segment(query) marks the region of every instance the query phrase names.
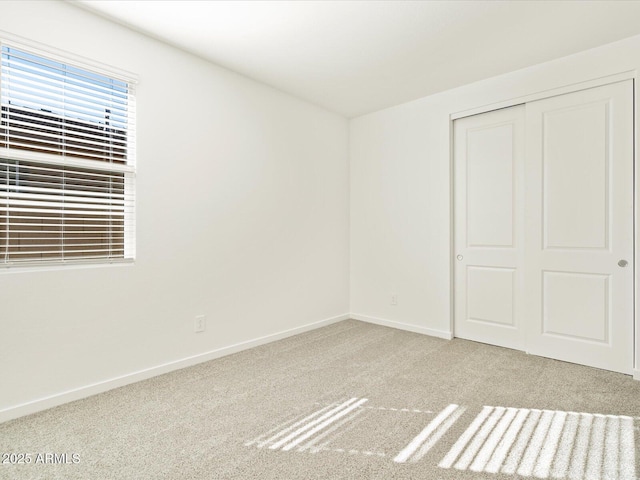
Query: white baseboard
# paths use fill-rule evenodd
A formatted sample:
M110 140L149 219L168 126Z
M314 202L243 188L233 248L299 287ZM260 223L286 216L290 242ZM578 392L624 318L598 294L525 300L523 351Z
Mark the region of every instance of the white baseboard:
M426 335L432 336L449 340L453 339L453 333L450 331L446 331L428 328L415 325L409 324L378 318L360 314L352 313L349 317L353 319L375 324Z
M53 395L35 400L5 409L0 410L0 423L44 410L130 384L144 380L163 374L208 361L258 346L302 333L351 318L349 314L344 314L291 329L225 347L142 370Z
M638 369L634 369L633 372L633 379L639 381L640 381L640 370Z

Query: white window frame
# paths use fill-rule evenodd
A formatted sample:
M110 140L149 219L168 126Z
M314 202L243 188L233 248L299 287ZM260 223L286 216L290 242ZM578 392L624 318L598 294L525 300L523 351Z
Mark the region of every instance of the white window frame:
M124 174L125 181L124 210L124 257L84 258L80 257L64 258L64 245L62 249L62 258L50 259L37 259L6 262L0 251L0 272L16 269L86 265L127 264L135 262L136 252L135 186L136 170L136 95L137 76L129 72L27 40L0 31L0 52L4 46L12 48L70 66L127 83L126 164L121 164L31 151L6 148L0 148L0 162L4 160L34 162L49 166L76 167ZM6 226L6 242L9 242L9 222ZM3 185L3 177L0 171L0 185ZM0 82L4 72L0 68ZM2 222L2 212L0 212L0 225ZM2 194L0 190L0 202L2 202Z

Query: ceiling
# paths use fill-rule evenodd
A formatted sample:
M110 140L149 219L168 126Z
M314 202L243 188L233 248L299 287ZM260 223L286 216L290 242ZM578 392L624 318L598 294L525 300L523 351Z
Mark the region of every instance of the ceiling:
M348 117L357 116L479 80L564 56L640 33L640 1L261 1L78 0L73 3L257 80Z

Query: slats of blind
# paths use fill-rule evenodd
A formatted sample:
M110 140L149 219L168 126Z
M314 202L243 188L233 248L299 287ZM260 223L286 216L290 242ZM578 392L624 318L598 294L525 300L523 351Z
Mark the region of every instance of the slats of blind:
M116 261L133 258L135 250L134 187L134 101L132 88L129 83L56 61L6 45L1 46L0 85L0 266L70 262Z
M124 258L126 249L130 248L134 228L133 211L132 175L127 173L54 165L48 167L37 163L18 160L0 160L0 263L12 263L30 261L61 261L73 259L109 259Z
M48 154L123 164L130 160L128 138L133 125L131 89L127 83L6 46L2 46L0 78L1 119L0 126L0 154L3 149L24 150Z

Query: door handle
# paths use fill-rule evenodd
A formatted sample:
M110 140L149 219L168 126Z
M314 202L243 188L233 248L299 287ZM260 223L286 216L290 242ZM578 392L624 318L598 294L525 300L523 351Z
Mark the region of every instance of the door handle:
M623 268L627 266L628 264L628 262L624 259L622 259L618 261L618 266Z
M457 255L456 258L458 261L462 261L463 260L463 256L461 255Z

